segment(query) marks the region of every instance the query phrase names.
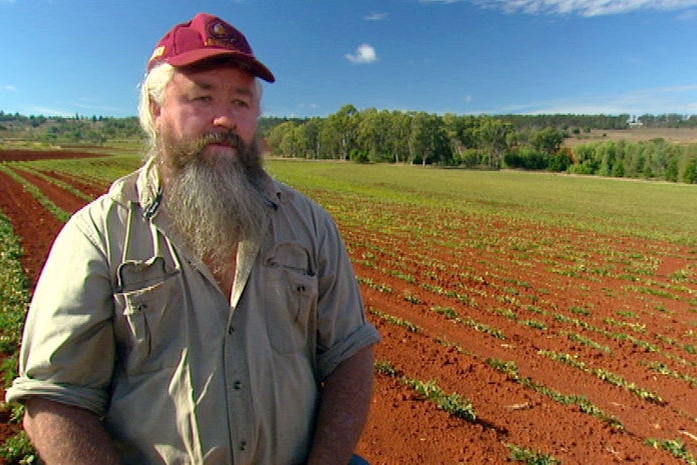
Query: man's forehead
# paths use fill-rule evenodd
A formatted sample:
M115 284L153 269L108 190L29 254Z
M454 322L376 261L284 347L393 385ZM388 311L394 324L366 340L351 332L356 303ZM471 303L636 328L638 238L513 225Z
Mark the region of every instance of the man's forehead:
M229 88L246 93L248 92L253 93L255 86L255 78L247 72L238 68L232 67L219 67L202 70L181 69L176 71L173 78L177 83L205 89Z

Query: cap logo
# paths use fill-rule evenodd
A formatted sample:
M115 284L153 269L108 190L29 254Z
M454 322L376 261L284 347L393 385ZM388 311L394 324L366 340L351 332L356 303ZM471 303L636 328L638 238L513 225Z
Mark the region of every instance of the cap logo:
M216 38L221 39L227 38L232 35L232 31L228 29L224 23L220 22L217 22L212 24L209 30L210 35Z
M207 26L208 37L205 41L205 46L216 46L226 48L236 48L235 44L236 38L233 30L229 26L222 22L213 22Z

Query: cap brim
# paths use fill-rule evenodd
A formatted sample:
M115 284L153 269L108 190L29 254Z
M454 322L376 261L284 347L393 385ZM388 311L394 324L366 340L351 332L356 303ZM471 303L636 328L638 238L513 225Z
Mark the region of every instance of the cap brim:
M270 83L275 82L275 78L272 72L268 68L255 58L249 55L223 49L209 49L200 49L187 52L162 60L173 66L178 67L182 67L189 66L200 63L213 58L223 58L228 57L232 60L243 64L246 70L252 74Z

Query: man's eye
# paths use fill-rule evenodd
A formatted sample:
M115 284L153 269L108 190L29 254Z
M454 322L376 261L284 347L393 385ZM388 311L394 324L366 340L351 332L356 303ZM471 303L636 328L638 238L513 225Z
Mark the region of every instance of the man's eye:
M211 98L210 96L199 96L194 98L195 101L208 102L212 99Z
M243 100L236 100L233 102L235 106L242 108L247 108L249 107L249 103Z

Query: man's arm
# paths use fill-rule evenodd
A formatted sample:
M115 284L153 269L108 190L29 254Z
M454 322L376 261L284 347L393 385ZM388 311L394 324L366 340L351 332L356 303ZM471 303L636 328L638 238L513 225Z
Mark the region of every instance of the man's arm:
M322 389L318 420L310 453L306 465L343 465L348 464L367 421L372 395L374 371L374 349L372 345L362 349L349 359L343 361L326 379Z
M38 397L32 397L25 400L26 412L24 418L24 428L32 443L46 465L120 465L120 460L115 445L96 414L85 409L64 404Z

